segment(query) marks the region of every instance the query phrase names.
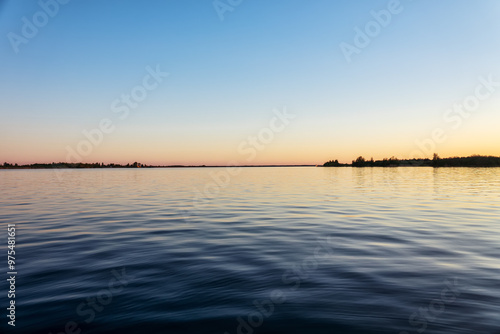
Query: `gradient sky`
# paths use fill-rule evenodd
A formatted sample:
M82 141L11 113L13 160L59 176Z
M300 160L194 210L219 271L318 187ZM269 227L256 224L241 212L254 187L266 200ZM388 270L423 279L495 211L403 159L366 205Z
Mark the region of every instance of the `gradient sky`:
M0 1L0 161L23 163L68 161L68 150L82 149L81 160L87 162L124 163L137 161L148 164L319 164L333 158L347 163L359 155L379 159L393 155L404 159L420 149L415 141L426 142L424 147L443 156L479 154L500 155L500 85L493 87L490 96L483 98L467 119L452 112L444 119L448 109L474 95L482 76L500 83L500 2L481 0L400 0L399 13L391 15L391 21L371 38L370 43L347 61L340 47L342 42L354 45L356 27L363 30L373 18L370 11L386 10L392 1L271 0L245 0L224 13L222 21L211 0L127 1L73 0L60 5L53 17L39 13L42 9L38 1ZM126 117L113 111L112 104L142 84L148 68L158 67L169 74ZM114 129L89 149L83 131L98 128L102 119L109 119ZM270 140L268 127L278 109L296 116ZM13 35L23 38L24 17L31 25L35 18L40 25L37 33L13 47ZM249 137L260 134L267 139L254 153ZM431 144L432 132L440 127L446 139Z

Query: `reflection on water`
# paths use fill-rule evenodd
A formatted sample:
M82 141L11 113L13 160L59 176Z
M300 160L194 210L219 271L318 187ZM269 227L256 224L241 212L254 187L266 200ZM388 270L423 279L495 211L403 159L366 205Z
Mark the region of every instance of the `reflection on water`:
M237 175L217 179L224 168L166 169L44 170L0 170L0 221L4 232L8 223L17 223L17 242L16 333L55 333L81 330L85 333L305 333L500 333L500 312L500 168L401 168L242 168ZM3 320L0 326L1 332L14 332ZM4 279L2 291L9 290Z

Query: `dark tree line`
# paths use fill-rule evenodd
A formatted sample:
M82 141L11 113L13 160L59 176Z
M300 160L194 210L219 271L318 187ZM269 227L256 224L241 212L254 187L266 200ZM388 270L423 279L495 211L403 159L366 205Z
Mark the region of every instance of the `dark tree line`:
M129 163L125 165L110 163L111 164L97 163L69 163L65 162L39 163L21 165L4 162L4 164L0 166L0 168L5 169L36 169L59 168L129 168L152 167L136 162L131 164Z
M337 161L339 160L331 160L323 164L324 167L344 167L348 166L353 167L388 167L411 166L445 167L500 167L500 157L475 155L467 157L459 157L441 158L435 153L433 159L399 159L395 157L387 158L380 160L375 160L372 158L367 161L364 157L360 156L350 164L342 164Z
M500 167L500 157L475 155L467 157L460 157L440 158L436 153L432 161L434 167Z

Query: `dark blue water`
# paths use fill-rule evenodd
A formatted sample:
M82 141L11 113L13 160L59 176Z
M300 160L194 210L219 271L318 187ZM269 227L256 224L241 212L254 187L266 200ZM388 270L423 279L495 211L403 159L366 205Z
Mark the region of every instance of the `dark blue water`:
M245 168L232 175L222 168L178 169L70 170L55 172L51 170L0 170L0 215L4 276L1 287L2 319L0 329L2 333L377 333L500 333L500 169L446 168ZM16 223L16 328L7 325L7 226Z

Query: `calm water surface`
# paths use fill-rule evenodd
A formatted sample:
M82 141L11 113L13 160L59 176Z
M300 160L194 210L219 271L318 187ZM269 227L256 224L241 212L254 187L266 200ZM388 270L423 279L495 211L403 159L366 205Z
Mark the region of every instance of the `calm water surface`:
M44 170L0 170L0 220L3 238L0 251L6 255L6 225L15 222L17 230L16 328L7 325L7 282L2 278L2 333L254 333L500 333L500 169L448 168L245 168L232 176L223 168L167 169Z

